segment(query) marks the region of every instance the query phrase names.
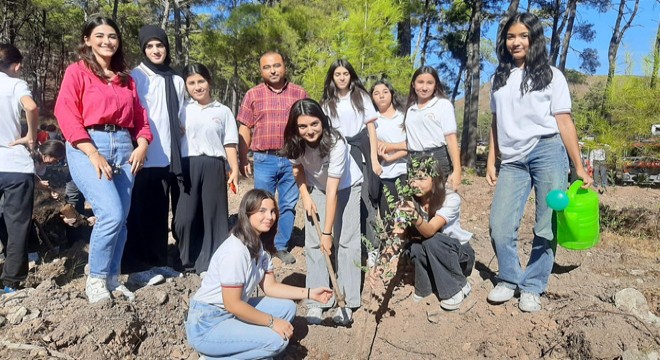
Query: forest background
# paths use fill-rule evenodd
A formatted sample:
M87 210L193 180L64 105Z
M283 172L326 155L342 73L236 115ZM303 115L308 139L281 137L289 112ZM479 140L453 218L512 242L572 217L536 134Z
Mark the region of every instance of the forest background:
M52 109L65 68L75 59L83 21L98 14L115 19L121 29L129 64L134 67L141 59L137 37L140 26L157 23L169 33L174 67L180 69L189 62L202 62L213 71L215 97L236 113L245 92L261 80L257 65L260 54L267 50L278 50L287 56L288 78L304 87L314 99L320 98L327 69L335 59L344 58L352 63L368 89L377 79L388 78L404 101L408 93L411 75L419 65L429 65L438 69L450 99L456 102L456 115L460 130L462 164L468 168L476 167L478 143L487 141L491 118L489 107L489 83L482 81L492 76L483 69L493 69L497 62L493 29L501 27L503 19L517 11L529 11L538 15L544 23L551 62L565 73L573 92L573 115L581 138L587 139L586 148L597 146L596 142L610 144L614 161L630 150L630 144L650 135L651 125L660 123L660 91L657 78L660 67L660 15L654 42L649 42L647 54L638 65L628 53L620 54L626 31L635 25L641 7L660 13L660 0L336 0L264 0L252 1L230 0L1 0L0 41L16 44L25 54L23 76L30 85L44 117L52 119ZM611 35L607 52L607 76L591 77L601 65L596 48L589 46L595 39L595 22L610 20ZM565 66L571 56L580 64L577 70ZM588 12L610 16L579 16ZM642 69L642 74L632 74L635 66Z

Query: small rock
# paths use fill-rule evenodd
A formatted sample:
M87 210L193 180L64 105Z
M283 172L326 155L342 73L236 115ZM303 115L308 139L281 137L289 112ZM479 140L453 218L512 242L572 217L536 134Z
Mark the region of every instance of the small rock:
M5 321L6 323L6 318L2 316L0 316L0 326L4 325Z
M637 349L629 349L624 351L621 357L622 360L657 360L660 358L657 351L653 351L647 354Z
M50 335L46 335L42 337L42 339L43 341L48 343L52 341L52 337L51 339Z
M15 311L10 314L7 315L7 319L9 323L15 325L20 323L26 315L27 315L28 311L26 308L21 306Z
M115 334L114 330L110 329L104 333L100 338L100 340L101 342L106 344L110 342L114 336Z
M39 309L29 310L29 315L25 316L25 320L28 321L33 320L37 318L41 315L41 311Z
M638 278L635 280L637 284L643 284L644 281L642 280L644 279Z
M171 358L176 359L184 359L183 355L180 349L176 348L172 349Z
M646 299L642 293L636 289L632 288L627 288L617 292L614 296L615 306L621 310L636 315L644 321L648 323L660 326L660 318L652 313L651 313Z
M156 291L154 294L154 296L158 305L162 305L166 303L168 300L168 295L166 292L162 291Z
M466 352L470 350L471 346L471 343L464 343L462 347L462 350Z
M47 279L40 283L36 288L38 290L46 290L50 288L52 284L52 279Z

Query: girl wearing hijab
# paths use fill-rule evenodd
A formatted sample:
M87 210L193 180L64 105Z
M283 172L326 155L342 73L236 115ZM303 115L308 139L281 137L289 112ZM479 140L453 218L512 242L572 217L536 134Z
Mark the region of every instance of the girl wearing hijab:
M131 71L141 103L147 111L149 123L154 139L147 151L147 156L142 170L136 177L129 216L127 221L128 237L122 264L122 272L130 273L128 282L137 286L154 285L163 282L165 277L177 277L182 275L168 266L168 216L171 195L173 213L176 208L178 197L177 176L181 175L180 130L180 112L183 108L185 87L183 79L170 67L170 51L168 39L164 30L157 26L147 25L140 28L139 39L144 60Z

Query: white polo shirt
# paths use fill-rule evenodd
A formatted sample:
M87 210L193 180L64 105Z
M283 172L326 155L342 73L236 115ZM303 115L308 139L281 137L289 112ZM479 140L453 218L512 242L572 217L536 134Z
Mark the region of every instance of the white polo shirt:
M363 102L364 114L362 114L356 109L354 107L351 101L351 93L350 93L343 97L339 97L337 104L337 118L330 117L329 113L327 106L322 107L324 111L330 118L333 126L335 128L345 137L352 137L356 135L365 128L366 124L376 119L377 113L368 94L362 94Z
M147 149L147 154L144 167L164 167L170 165L171 147L171 136L169 114L167 108L167 103L165 78L155 73L142 63L131 71L131 76L135 82L138 95L141 103L147 112L151 131L153 135L153 140L149 145ZM173 80L179 102L179 118L182 115L185 104L184 100L185 86L184 80L178 76L174 76Z
M534 149L541 137L559 133L555 114L571 113L571 100L568 85L563 74L558 69L551 67L553 76L552 80L546 88L540 91L530 91L522 95L520 90L523 74L523 70L514 66L505 85L494 92L491 91L491 110L496 116L498 143L502 163L507 163L517 161L527 156Z
M318 149L307 147L303 156L296 159L290 159L293 166L302 165L306 174L307 185L313 186L325 192L328 177L341 178L338 189L341 190L363 182L362 173L350 154L349 147L344 138L336 139L335 144L328 155L322 158Z
M238 144L238 133L236 121L232 112L228 107L216 101L204 106L199 105L196 101L192 101L186 104L184 113L181 120L185 128L185 133L182 140L181 147L182 157L187 157L204 155L212 157L222 157L226 159L227 155L224 146Z
M377 137L380 141L391 143L398 143L406 141L406 134L403 125L404 116L400 111L396 111L392 118L388 118L379 113L375 122ZM380 161L383 171L379 178L388 179L393 179L407 173L407 165L405 157L392 162Z
M450 189L446 189L446 195L442 207L436 211L435 216L441 216L446 222L445 226L440 231L444 234L458 240L462 244L469 242L472 238L473 234L461 228L460 221L460 209L461 199L459 195ZM426 214L422 211L421 215L426 218Z
M420 151L429 150L447 145L445 135L456 134L457 128L454 111L454 107L448 99L435 97L428 102L424 107L420 109L417 103L414 104L408 109L405 121L405 125L407 138L408 151Z
M21 102L21 98L25 96L32 97L31 92L26 82L20 79L13 78L0 71L0 172L25 173L34 173L35 169L34 162L30 156L29 152L24 145L9 146L10 143L21 138L21 125L20 121L23 108Z
M222 293L222 288L242 287L241 301L247 301L250 295L268 272L274 272L271 257L262 247L257 258L252 260L248 249L239 238L231 234L213 254L207 273L203 280L200 289L194 294L194 300L218 306L224 309Z

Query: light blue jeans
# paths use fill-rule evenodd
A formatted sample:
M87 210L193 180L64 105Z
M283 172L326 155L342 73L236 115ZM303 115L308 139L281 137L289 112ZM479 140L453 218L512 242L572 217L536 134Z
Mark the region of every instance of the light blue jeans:
M560 136L556 135L548 138L542 138L529 155L518 161L502 164L498 177L490 215L490 234L499 265L498 281L505 286L522 291L539 294L545 291L554 260L552 218L553 210L546 205L546 196L552 189L566 190L567 184L568 161L565 149ZM518 231L525 206L532 188L535 192L535 218L534 235L531 254L527 266L523 272L518 254Z
M244 322L238 319L231 313L216 306L195 300L191 300L187 319L185 325L188 342L194 349L202 354L208 359L260 359L273 357L285 350L290 343L270 328ZM296 304L291 300L266 297L249 298L248 303L257 309L278 318L292 322L296 314Z
M127 236L126 221L130 207L132 186L134 178L130 171L131 166L128 162L133 146L130 134L127 130L112 132L97 131L89 129L89 133L93 143L115 171L110 181L104 176L99 180L95 169L88 157L82 152L67 142L66 147L67 158L72 178L85 197L90 203L97 220L91 234L89 250L90 277L106 278L113 275L119 275L122 255Z
M254 188L259 189L266 190L274 194L276 190L280 215L278 226L278 231L274 240L275 246L278 251L283 250L287 250L289 241L293 231L295 216L295 207L299 197L299 191L293 175L292 166L289 159L263 152L254 152Z

